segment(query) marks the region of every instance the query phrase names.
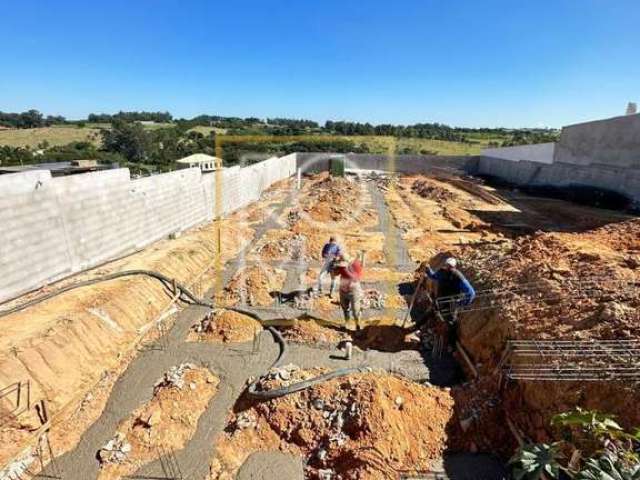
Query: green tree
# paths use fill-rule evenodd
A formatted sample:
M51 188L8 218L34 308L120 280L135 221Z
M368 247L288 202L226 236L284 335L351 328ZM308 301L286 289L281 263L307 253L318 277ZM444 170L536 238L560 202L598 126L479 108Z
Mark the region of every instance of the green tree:
M141 162L147 159L151 145L151 141L150 136L140 124L134 123L128 123L122 120L115 120L112 124L112 128L103 130L101 132L103 143L103 149L110 152L119 153L128 160L134 162Z

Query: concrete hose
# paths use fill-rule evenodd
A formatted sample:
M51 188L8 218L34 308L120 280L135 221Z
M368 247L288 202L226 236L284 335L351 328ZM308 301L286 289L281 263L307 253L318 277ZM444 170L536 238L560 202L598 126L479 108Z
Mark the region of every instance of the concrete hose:
M173 292L174 288L180 292L180 300L189 300L192 304L211 308L215 308L214 304L197 297L183 285L159 272L147 270L130 270L117 272L69 285L58 290L39 296L24 303L0 312L0 318L24 310L69 291L103 282L130 276L142 275L159 280L167 288ZM251 397L264 400L276 398L306 389L329 380L354 373L369 371L368 367L356 367L336 370L311 379L281 388L267 391L257 391L257 380L248 387L248 393ZM278 330L273 327L267 327L280 347L280 353L270 368L276 368L283 360L287 350L286 342ZM251 311L234 307L229 307L225 309L249 316L261 322L260 316Z
M263 375L250 384L247 390L248 395L254 399L263 400L268 400L298 392L332 379L352 374L370 371L369 367L353 367L349 368L338 369L316 377L284 387L276 389L263 391L258 389L258 382ZM270 370L281 364L284 359L286 352L286 342L278 330L271 326L266 328L272 333L277 343L280 345L280 353L278 357L268 370ZM241 313L248 313L234 308L229 309Z
M156 271L144 270L128 270L125 271L113 273L69 285L60 289L35 298L24 303L8 309L0 311L0 318L26 309L66 292L99 283L129 276L144 275L161 281L166 288L173 291L173 287L180 291L180 298L183 300L187 299L194 304L207 307L214 308L213 304L198 298L183 285L168 277Z

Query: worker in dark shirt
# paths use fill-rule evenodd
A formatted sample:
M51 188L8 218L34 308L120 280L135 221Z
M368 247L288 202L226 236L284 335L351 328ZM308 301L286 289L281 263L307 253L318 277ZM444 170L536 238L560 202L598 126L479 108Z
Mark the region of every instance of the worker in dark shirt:
M318 276L317 287L317 292L322 293L322 279L325 273L329 273L331 277L331 284L329 296L332 296L335 288L336 281L336 277L333 271L332 267L336 259L342 255L342 251L334 236L331 236L328 243L324 244L321 254L323 264Z
M437 283L437 293L436 298L440 299L449 297L460 296L457 305L468 305L472 303L476 295L474 288L466 278L457 268L457 259L450 257L445 260L443 267L434 272L428 265L425 275L429 278Z
M458 332L457 311L460 306L466 306L471 304L476 297L476 293L472 285L466 278L457 268L457 260L451 257L446 259L443 266L434 272L428 265L424 275L436 283L437 289L435 306L448 325L448 343L450 348L454 349L458 336Z

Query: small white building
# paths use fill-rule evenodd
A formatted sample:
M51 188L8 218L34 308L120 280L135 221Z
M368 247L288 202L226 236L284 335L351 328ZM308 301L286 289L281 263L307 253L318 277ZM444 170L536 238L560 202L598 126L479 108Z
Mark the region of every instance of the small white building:
M198 153L176 160L180 168L189 168L196 167L200 168L202 172L209 172L214 171L222 166L222 161L220 158L200 153Z

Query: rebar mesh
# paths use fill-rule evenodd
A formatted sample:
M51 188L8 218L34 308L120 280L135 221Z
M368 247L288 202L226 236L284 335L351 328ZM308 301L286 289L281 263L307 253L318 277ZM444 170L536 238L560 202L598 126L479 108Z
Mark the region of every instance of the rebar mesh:
M572 302L583 299L598 299L605 295L613 293L620 295L637 295L640 291L640 283L632 281L602 277L591 277L581 279L571 278L563 279L561 285L557 286L546 281L523 284L507 289L490 289L478 291L475 300L470 305L464 305L464 295L458 295L438 298L437 303L438 308L443 311L450 311L455 309L459 313L501 308L506 305L516 302L527 304L543 302L566 301Z
M507 359L505 369L507 376L512 379L519 380L587 381L640 381L640 340L592 340L580 341L558 340L518 340L509 342Z

